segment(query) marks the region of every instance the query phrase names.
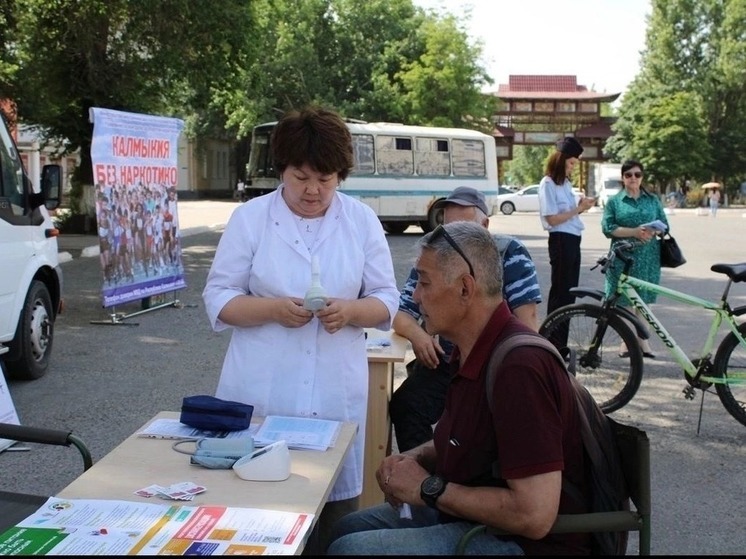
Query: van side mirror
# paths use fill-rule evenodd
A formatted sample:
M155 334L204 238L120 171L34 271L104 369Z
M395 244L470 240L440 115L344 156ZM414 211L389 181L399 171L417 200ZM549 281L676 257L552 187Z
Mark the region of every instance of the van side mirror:
M44 198L45 207L49 210L56 209L60 204L61 200L62 178L61 165L44 165L42 170L41 179L41 192Z

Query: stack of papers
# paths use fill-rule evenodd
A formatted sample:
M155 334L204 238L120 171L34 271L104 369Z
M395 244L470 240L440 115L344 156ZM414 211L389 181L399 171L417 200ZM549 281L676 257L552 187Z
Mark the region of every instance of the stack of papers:
M668 228L665 223L660 220L655 220L641 225L643 227L648 229L652 229L657 232L661 233L666 232Z
M257 447L265 446L280 440L286 441L288 448L325 451L335 444L342 425L339 421L278 416L267 416L257 432L254 441Z
M136 434L140 437L166 439L232 438L238 438L250 436L254 437L254 446L259 448L280 440L284 440L290 449L318 450L324 451L335 445L342 423L338 421L331 420L278 416L267 416L261 424L252 424L249 429L238 431L202 431L181 423L178 419L157 418Z
M114 500L69 499L50 498L39 510L0 536L0 555L151 555L288 555L297 554L314 518L314 514L219 506L195 506L142 503Z
M176 440L183 439L216 438L240 438L254 435L258 429L260 425L254 424L247 429L238 431L206 431L197 429L189 426L176 419L157 418L136 434L140 437L163 439L172 439Z

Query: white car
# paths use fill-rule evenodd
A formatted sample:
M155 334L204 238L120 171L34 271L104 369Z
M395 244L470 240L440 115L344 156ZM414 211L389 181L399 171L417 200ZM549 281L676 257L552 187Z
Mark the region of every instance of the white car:
M508 194L501 194L497 196L497 206L502 214L509 215L516 211L521 212L539 212L539 184L520 189L519 191ZM572 189L575 195L576 203L583 197L582 193L577 189Z

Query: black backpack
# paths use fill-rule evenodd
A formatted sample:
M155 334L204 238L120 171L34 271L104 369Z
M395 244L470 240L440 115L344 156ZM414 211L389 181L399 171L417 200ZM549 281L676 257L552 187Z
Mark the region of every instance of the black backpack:
M574 391L580 415L581 434L587 462L590 466L592 499L589 508L589 512L601 512L629 510L630 504L630 495L625 482L616 434L618 424L603 413L587 389L568 372ZM567 371L564 360L553 344L537 333L524 332L511 335L499 342L493 349L486 371L486 384L488 399L491 411L493 410L492 391L496 369L507 353L517 346L538 346L552 353ZM628 532L593 532L592 537L592 555L622 555L626 554ZM574 499L582 502L581 491L563 476L562 489Z

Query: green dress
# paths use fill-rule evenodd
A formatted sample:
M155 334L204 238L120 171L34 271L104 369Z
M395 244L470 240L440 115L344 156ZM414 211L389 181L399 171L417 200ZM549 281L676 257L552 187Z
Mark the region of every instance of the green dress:
M657 219L665 223L668 228L668 222L662 204L657 196L642 189L637 199L633 198L627 194L626 189L622 189L619 193L612 197L605 206L601 224L604 235L611 239L611 246L625 239L612 237L612 232L619 227L625 227L634 228ZM651 241L639 245L629 253L635 261L630 270L629 275L655 284L660 282L661 269L659 240L656 235ZM610 296L623 268L623 262L616 259L611 267L606 271L606 297ZM655 303L657 294L646 289L636 289L645 303ZM629 301L623 297L618 303L629 307Z

